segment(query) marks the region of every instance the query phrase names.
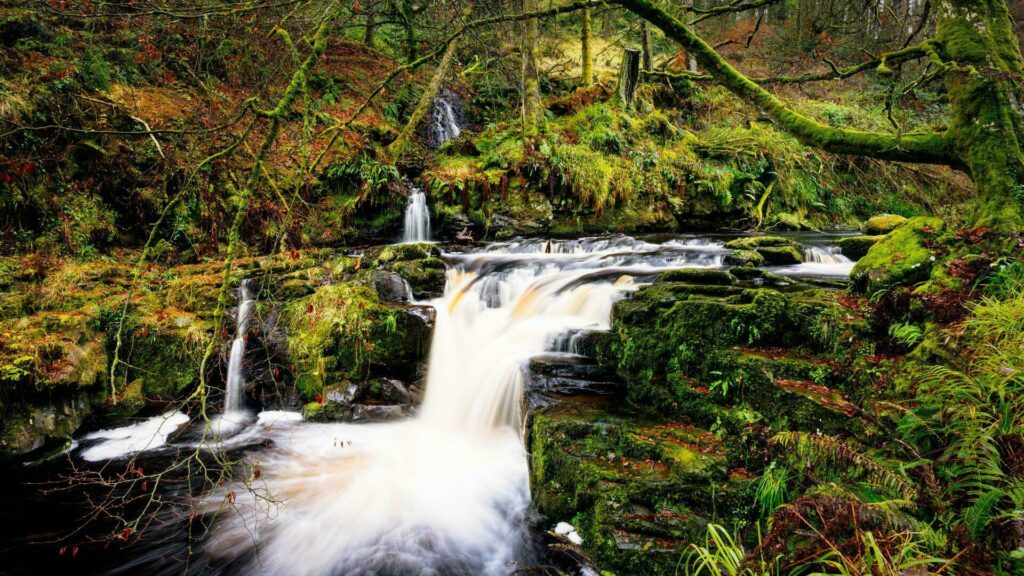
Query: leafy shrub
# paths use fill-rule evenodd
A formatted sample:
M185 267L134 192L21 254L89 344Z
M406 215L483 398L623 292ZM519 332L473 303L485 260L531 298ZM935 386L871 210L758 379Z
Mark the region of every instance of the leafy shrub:
M86 57L82 65L80 72L83 84L88 88L99 91L105 91L110 89L112 72L110 66L104 58L102 51L94 47L90 47L86 53Z

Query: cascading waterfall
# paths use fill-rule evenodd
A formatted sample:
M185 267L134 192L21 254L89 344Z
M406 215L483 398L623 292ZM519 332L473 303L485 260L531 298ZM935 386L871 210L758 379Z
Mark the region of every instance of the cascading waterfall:
M405 212L403 238L404 243L430 242L431 236L430 215L426 197L424 191L412 186L408 200L408 204Z
M721 265L722 246L687 243L659 246L621 237L609 240L554 242L522 241L492 246L487 252L453 257L444 296L431 302L437 311L424 404L414 420L388 424L278 424L269 434L275 448L260 455L261 480L256 493L241 485L232 487L236 513L224 514L204 547L214 560L242 573L307 575L352 574L441 574L504 575L515 571L529 559L531 546L527 518L530 502L527 457L522 438L525 366L530 357L544 352L556 336L570 330L606 329L615 295L635 286L633 278L648 278L669 267ZM223 507L223 494L205 503L209 513Z
M458 137L461 133L461 103L457 94L448 88L444 88L438 92L431 107L430 123L428 125L428 135L431 146L436 149L449 140Z
M783 267L777 270L784 274L790 274L810 278L835 279L847 279L855 263L841 254L837 247L826 247L809 245L804 247L803 252L805 262L797 265Z
M247 339L247 334L250 316L255 302L251 292L250 279L242 280L239 289L239 303L236 321L236 331L230 353L228 371L226 382L224 406L224 413L234 413L242 410L242 391L244 384L243 365Z
M806 262L820 264L842 264L851 263L852 261L841 253L837 247L823 247L812 246L804 248L804 257Z

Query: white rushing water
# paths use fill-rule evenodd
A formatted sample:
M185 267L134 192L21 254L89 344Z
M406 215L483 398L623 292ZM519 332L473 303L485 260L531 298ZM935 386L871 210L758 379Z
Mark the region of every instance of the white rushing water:
M426 242L431 240L430 214L425 194L420 189L413 187L408 198L408 204L405 211L404 219L403 242L408 243Z
M650 275L667 267L719 265L723 252L720 247L688 245L661 247L621 237L609 239L557 242L525 241L494 245L486 252L455 257L443 298L431 302L437 311L424 404L416 418L401 423L360 425L279 423L270 434L275 449L260 454L261 479L256 494L236 485L234 510L221 517L204 549L217 560L239 566L242 573L307 575L352 574L432 574L503 575L515 571L528 554L530 541L526 518L530 504L528 464L522 436L525 363L567 330L607 328L612 304L618 294L635 286L632 275ZM210 510L224 505L223 495L208 501Z
M82 440L95 442L81 452L79 456L88 461L98 461L107 460L161 447L165 445L170 434L189 421L189 417L184 412L172 411L125 427L97 431L84 436Z
M460 115L461 104L457 94L446 88L439 91L431 107L431 117L428 126L428 136L432 147L436 149L449 140L457 137L461 134Z
M224 408L224 413L232 413L242 411L242 391L245 383L243 373L243 365L246 346L249 321L255 302L251 290L249 279L242 281L239 287L239 303L236 321L236 331L230 352L228 370L226 381Z
M832 246L806 246L803 251L805 261L801 264L777 268L777 272L798 277L832 279L847 279L856 263L840 253L839 248Z

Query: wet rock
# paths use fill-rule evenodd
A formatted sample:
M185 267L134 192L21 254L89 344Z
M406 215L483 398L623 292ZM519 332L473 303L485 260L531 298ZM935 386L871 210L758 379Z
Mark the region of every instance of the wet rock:
M351 419L354 422L375 422L401 419L407 416L405 409L401 406L397 405L374 405L358 404L353 407Z
M724 259L724 264L731 266L760 266L764 264L765 260L763 256L754 250L736 249L727 254Z
M772 286L789 286L794 284L793 280L785 276L758 268L741 266L730 269L730 271L738 280L752 282L757 286L771 285Z
M435 257L397 262L391 267L399 276L407 282L412 291L412 295L417 299L426 299L440 296L443 292L446 281L446 265L442 259Z
M388 271L378 270L374 276L374 285L381 300L385 302L404 303L409 302L412 298L412 290L408 283L397 273Z
M775 236L754 236L750 237L738 238L725 243L724 247L731 250L754 250L766 247L796 247L797 243L792 240L786 238Z
M862 229L865 235L874 236L887 234L907 222L907 218L899 215L889 214L882 214L870 218L864 225Z
M937 254L932 247L945 232L945 224L940 218L918 217L908 220L905 224L889 234L869 249L866 255L859 260L851 272L851 279L854 290L866 293L871 293L897 285L910 285L928 280Z
M757 248L757 251L764 259L767 264L774 265L790 265L802 263L804 260L803 252L798 248L794 246L769 246Z
M529 391L536 393L542 393L568 395L579 394L607 394L613 392L618 386L613 375L589 358L573 354L563 353L550 353L532 358L529 363Z
M736 282L736 277L726 270L701 268L683 268L685 269L673 270L664 273L659 276L659 281L666 282L681 282L697 284L716 285L730 285Z
M359 401L373 400L406 406L412 403L411 396L405 384L398 380L385 378L381 378L369 382L360 387L360 393L358 397Z
M854 237L842 238L835 243L840 249L842 254L853 260L858 260L864 257L871 248L883 238L882 236L852 236Z

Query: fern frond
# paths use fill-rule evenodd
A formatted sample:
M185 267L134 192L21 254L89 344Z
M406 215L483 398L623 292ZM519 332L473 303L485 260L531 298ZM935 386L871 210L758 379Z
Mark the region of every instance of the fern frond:
M801 458L817 460L825 464L844 466L847 471L860 476L899 495L904 499L913 500L917 495L917 490L907 479L868 456L858 451L841 440L825 435L800 432L780 432L772 439L773 443L792 450Z
M1001 500L1006 496L1006 492L998 488L993 488L975 500L974 504L965 512L963 518L971 536L976 542L981 542L985 534L987 528L993 519L993 512Z

